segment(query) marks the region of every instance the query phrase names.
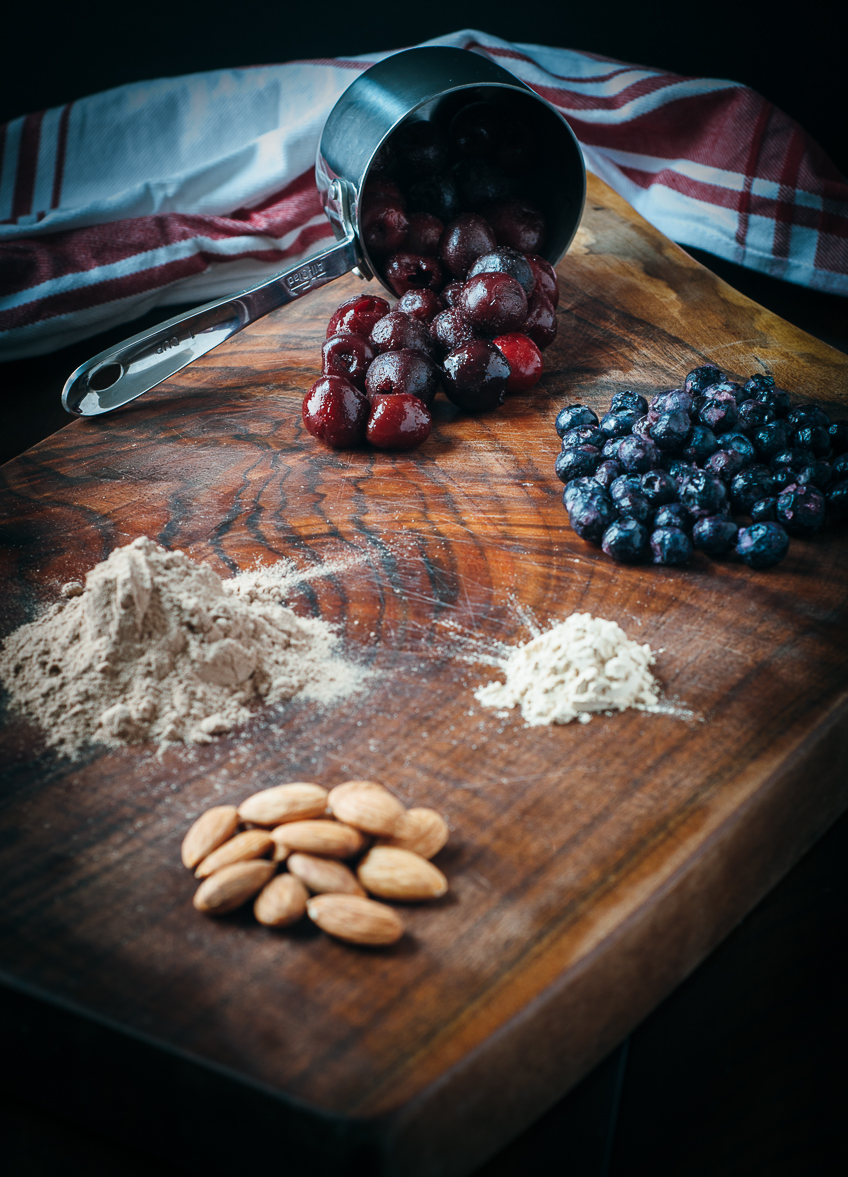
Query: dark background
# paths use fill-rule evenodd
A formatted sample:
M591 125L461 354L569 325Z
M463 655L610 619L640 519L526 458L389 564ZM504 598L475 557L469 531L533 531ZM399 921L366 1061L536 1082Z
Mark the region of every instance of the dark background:
M554 1177L841 1177L848 1169L846 1124L846 893L844 867L848 853L848 818L844 818L711 957L594 1074L476 1177ZM728 0L683 4L678 0L551 5L457 0L280 2L156 0L141 5L89 0L84 4L17 5L0 23L0 121L131 81L226 67L399 48L463 28L476 28L507 40L563 46L687 75L731 78L751 86L802 124L843 173L848 175L848 72L841 26L845 1L815 0L790 8ZM116 1144L107 1123L73 1123L3 1071L0 1081L0 1141L10 1177L84 1174L88 1177L188 1177L163 1161L156 1139ZM77 363L144 324L136 324L50 356L0 365L0 384L28 392L8 399L2 461L68 421L57 401L63 379ZM691 250L705 263L752 298L836 346L848 351L848 302L781 283ZM53 1071L68 1064L54 1047Z
M805 126L845 174L848 170L848 79L844 36L838 31L845 21L845 0L811 0L788 6L741 0L593 0L584 4L530 0L316 0L242 0L155 0L121 5L112 0L56 4L20 4L9 5L0 26L6 46L0 71L0 121L131 81L226 67L401 48L468 26L510 40L574 48L683 74L730 78L750 85Z

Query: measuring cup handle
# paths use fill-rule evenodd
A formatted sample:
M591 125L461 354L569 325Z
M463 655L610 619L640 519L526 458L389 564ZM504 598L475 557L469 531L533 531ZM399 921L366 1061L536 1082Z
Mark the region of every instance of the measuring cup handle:
M356 237L351 232L343 240L326 250L256 286L175 317L100 353L76 369L67 380L62 395L62 403L66 410L78 416L89 417L102 415L126 404L153 388L260 317L349 272L362 262L357 256Z

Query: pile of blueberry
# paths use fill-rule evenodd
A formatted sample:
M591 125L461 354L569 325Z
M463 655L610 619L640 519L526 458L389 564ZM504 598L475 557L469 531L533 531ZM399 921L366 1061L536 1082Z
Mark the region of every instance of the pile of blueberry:
M791 407L788 393L775 385L772 376L756 374L741 384L709 364L689 372L682 387L658 394L650 402L632 390L619 392L601 419L587 406L576 404L562 408L555 422L563 446L556 462L556 474L565 484L563 499L573 530L618 561L633 563L649 559L658 564L685 564L696 548L715 558L734 552L753 569L771 568L787 555L790 535L808 537L820 529L826 517L848 519L848 421L834 422L814 403ZM732 516L744 517L743 527Z
M430 289L409 289L392 309L384 298L362 294L343 303L330 319L322 352L322 375L303 399L302 419L308 431L334 448L352 448L366 441L379 448L409 449L421 444L429 435L432 422L430 407L440 387L455 405L472 412L496 408L503 403L507 392L526 391L538 382L543 368L541 352L557 334L553 307L559 298L555 271L544 259L497 247L471 260L467 280L454 282L440 295ZM544 291L544 302L551 307L550 324L529 323L529 306L536 291Z

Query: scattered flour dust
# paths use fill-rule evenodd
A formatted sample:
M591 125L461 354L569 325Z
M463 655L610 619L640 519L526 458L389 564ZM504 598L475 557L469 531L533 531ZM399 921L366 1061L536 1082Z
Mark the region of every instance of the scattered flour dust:
M630 640L618 624L585 613L571 615L564 621L510 650L499 663L506 676L505 683L493 682L475 690L475 698L487 707L503 708L519 707L527 726L568 723L575 719L583 723L590 722L592 712L609 712L629 708L656 710L659 702L659 688L650 670L656 659L649 646Z
M298 580L288 563L256 568L224 581L207 565L197 564L180 551L167 551L144 536L117 550L86 574L86 586L73 582L63 587L63 598L36 620L11 633L0 655L0 677L10 694L12 706L42 726L47 742L73 759L91 742L109 745L148 742L163 746L185 742L204 743L246 721L257 703L276 704L298 697L325 705L355 692L368 672L338 656L336 631L321 619L302 619L282 604L289 585Z

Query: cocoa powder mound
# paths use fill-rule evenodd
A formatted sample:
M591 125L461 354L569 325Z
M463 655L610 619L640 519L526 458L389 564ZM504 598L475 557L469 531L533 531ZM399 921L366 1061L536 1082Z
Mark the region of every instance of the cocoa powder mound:
M90 743L110 745L150 742L161 747L184 742L204 743L246 721L259 704L279 704L299 696L325 705L353 693L367 673L339 656L334 628L320 619L302 619L281 603L287 581L278 568L260 569L223 581L209 566L195 563L181 551L169 552L144 536L115 551L86 575L85 587L74 582L63 587L63 599L9 636L0 654L0 679L9 692L12 707L40 725L47 743L73 759Z

